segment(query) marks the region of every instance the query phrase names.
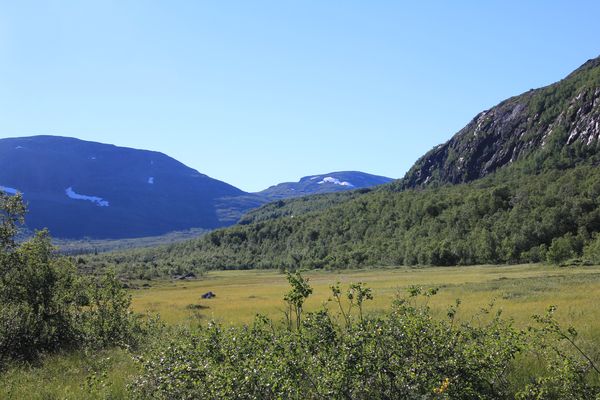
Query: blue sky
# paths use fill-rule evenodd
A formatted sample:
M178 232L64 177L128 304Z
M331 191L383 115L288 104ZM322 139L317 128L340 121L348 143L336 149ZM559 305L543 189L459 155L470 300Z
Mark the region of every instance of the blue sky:
M363 1L210 1L18 1L0 1L0 137L52 134L161 151L206 174L252 192L282 181L296 180L301 176L340 170L357 170L400 178L420 155L453 135L479 112L506 98L558 80L590 58L600 55L600 1L441 1L437 2Z

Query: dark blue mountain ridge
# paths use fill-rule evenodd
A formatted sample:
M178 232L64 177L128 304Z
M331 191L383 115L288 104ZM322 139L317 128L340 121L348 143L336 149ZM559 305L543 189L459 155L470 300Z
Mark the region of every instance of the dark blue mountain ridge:
M323 174L306 176L301 178L298 182L285 182L270 187L257 193L264 196L268 196L271 200L325 193L329 193L370 187L391 182L392 178L370 174L358 171L339 171Z
M23 193L29 209L27 223L29 227L36 228L48 227L53 235L60 237L74 238L81 237L114 238L148 236L195 227L213 228L223 226L213 205L218 197L243 195L244 192L228 184L211 178L159 152L139 150L57 136L36 136L0 140L0 185Z
M45 136L0 139L0 190L10 193L21 192L28 205L27 227L31 229L49 228L52 235L59 238L128 238L152 236L194 228L212 229L233 224L249 210L276 199L364 187L368 182L357 172L324 174L321 179L302 178L296 191L287 189L288 195L280 193L287 184L279 185L258 193L247 193L231 185L207 176L160 152L135 149L65 137ZM385 183L387 178L375 177L372 184Z

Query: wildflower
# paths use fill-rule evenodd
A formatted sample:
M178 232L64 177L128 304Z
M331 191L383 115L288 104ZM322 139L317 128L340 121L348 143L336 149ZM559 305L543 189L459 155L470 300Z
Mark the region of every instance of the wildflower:
M446 377L442 382L442 383L440 386L433 389L434 393L439 394L441 394L447 391L449 384L450 383L449 378Z

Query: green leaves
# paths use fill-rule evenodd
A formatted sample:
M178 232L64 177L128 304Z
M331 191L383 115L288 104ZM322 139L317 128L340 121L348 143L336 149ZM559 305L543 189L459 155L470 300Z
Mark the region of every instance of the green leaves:
M398 306L383 316L377 318L366 316L361 320L350 318L342 330L327 309L305 315L301 330L276 329L261 316L252 326L226 329L214 324L193 333L185 332L157 349L142 362L143 373L132 386L133 394L139 398L190 398L273 399L374 399L461 398L507 398L509 393L504 373L522 346L522 335L507 322L494 318L484 326L466 324L455 327L445 321L432 318L428 309L417 305L409 307ZM372 296L364 283L351 284L342 299L357 306ZM338 284L331 287L334 298L342 298L342 290ZM433 292L426 291L425 298Z
M4 359L31 360L43 353L79 347L101 347L135 344L141 335L142 326L129 311L130 299L119 280L112 273L98 278L80 276L71 260L57 255L47 231L40 231L30 240L19 245L13 241L17 222L25 209L18 203L22 200L17 196L9 198L0 193L0 237L0 309L0 365Z
M308 278L303 277L300 272L295 272L293 273L287 272L287 279L292 289L284 296L284 300L288 305L288 311L286 315L288 324L288 329L291 329L294 321L298 330L301 330L301 320L303 308L303 305L306 299L312 294L313 290L308 283Z

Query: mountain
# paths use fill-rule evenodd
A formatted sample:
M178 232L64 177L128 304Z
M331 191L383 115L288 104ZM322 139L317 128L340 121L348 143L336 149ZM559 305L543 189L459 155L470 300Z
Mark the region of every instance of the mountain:
M182 265L191 260L197 266L208 268L342 268L381 265L443 265L578 260L582 262L600 263L600 108L600 57L587 62L564 79L552 85L523 93L479 114L448 141L422 156L402 179L364 192L337 193L342 197L334 198L331 194L283 201L263 206L249 214L242 224L214 231L202 238L167 249L155 259Z
M460 183L473 181L520 160L533 156L537 157L538 168L550 160L556 161L562 152L569 162L585 161L590 157L596 158L600 135L600 57L588 61L564 79L547 87L527 92L502 102L491 109L483 111L447 142L438 146L419 159L402 180L402 188L410 188L435 183Z
M27 227L31 229L49 228L52 235L58 238L75 239L89 238L104 239L135 238L162 235L172 232L193 229L213 229L234 224L248 211L275 199L358 188L389 181L389 179L358 172L344 172L323 175L322 183L301 180L297 185L297 192L290 190L294 184L281 184L259 193L247 193L233 186L209 177L162 153L128 148L58 136L35 136L31 137L0 139L0 190L11 194L22 192L28 205ZM337 179L353 179L351 183Z
M302 178L297 182L288 182L277 184L256 194L266 197L271 200L290 198L318 194L337 192L370 187L388 183L392 181L392 178L374 175L356 171L343 171L317 175L307 176Z
M221 197L244 195L243 191L223 182L208 177L161 153L127 148L63 137L49 136L36 136L21 138L0 139L0 189L10 192L22 191L29 208L27 223L29 227L38 228L48 227L54 236L68 238L79 238L87 236L97 238L117 238L159 235L171 231L200 227L213 228L225 225L219 216L215 204Z

